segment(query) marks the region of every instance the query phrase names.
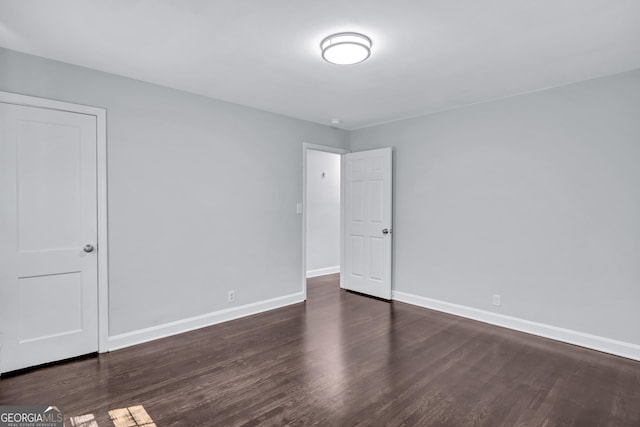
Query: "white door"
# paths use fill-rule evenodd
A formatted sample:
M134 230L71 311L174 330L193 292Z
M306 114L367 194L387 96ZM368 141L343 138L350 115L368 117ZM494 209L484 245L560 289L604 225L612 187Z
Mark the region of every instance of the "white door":
M391 299L391 284L392 240L391 228L392 222L392 148L384 148L374 150L345 154L345 181L344 262L342 284L344 288L384 299Z
M39 108L0 103L0 328L3 334L1 373L93 352L98 350L97 259L96 253L97 231L96 116Z

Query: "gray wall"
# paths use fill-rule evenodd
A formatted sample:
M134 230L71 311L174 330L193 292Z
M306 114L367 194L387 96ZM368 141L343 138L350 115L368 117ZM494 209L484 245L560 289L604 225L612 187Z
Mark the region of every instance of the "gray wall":
M617 75L352 132L350 144L353 151L386 146L395 146L395 288L404 292L628 342L640 345L640 142L640 70ZM502 294L502 307L492 306L492 294Z
M307 219L307 231L306 270L310 271L340 266L340 206L341 156L338 154L313 150L307 150L307 197L306 201Z
M301 217L295 214L295 203L301 199L302 141L357 150L386 146L395 146L395 288L404 292L620 340L640 344L640 159L640 71L604 78L347 133L322 126L79 67L0 49L0 90L102 107L108 110L110 273L110 335L114 335L231 307L226 301L227 289L236 290L236 306L300 291ZM502 307L491 306L491 295L502 294Z
M346 148L349 134L331 128L50 60L0 49L0 90L107 108L110 272L110 336L249 303L300 292L301 260L301 216L296 214L296 203L302 199L302 141ZM230 288L236 290L236 303L227 303L227 292Z

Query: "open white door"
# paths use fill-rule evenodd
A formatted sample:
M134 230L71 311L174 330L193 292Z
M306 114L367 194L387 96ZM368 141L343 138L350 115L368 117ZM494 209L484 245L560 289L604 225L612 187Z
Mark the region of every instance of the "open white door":
M389 300L391 296L392 237L391 233L392 217L392 148L384 148L373 150L345 154L344 199L344 260L342 286L346 289Z
M98 351L98 343L97 234L96 116L77 113L0 103L0 312L3 340L1 373Z

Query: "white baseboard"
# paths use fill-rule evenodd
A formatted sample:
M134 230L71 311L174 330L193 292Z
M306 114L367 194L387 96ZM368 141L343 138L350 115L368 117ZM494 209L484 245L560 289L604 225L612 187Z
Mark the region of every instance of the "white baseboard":
M640 345L611 339L540 323L451 303L415 295L394 290L392 299L398 301L451 314L527 333L604 352L631 359L640 361Z
M339 273L340 271L340 266L338 265L339 266L335 266L319 269L311 270L307 270L306 275L307 278L309 278L321 276L330 274Z
M304 301L305 298L303 292L287 295L280 297L227 309L147 328L112 336L108 338L109 351L115 350L158 339L182 333L220 323L255 314L283 307L289 305Z

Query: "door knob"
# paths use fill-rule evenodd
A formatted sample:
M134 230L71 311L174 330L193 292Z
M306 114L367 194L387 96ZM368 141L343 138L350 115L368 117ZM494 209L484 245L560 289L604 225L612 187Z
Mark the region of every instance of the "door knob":
M88 244L84 246L83 250L88 253L93 252L94 248L94 246L90 244Z
M391 232L390 230L385 228L385 229L382 230L382 234L386 235L390 233Z

